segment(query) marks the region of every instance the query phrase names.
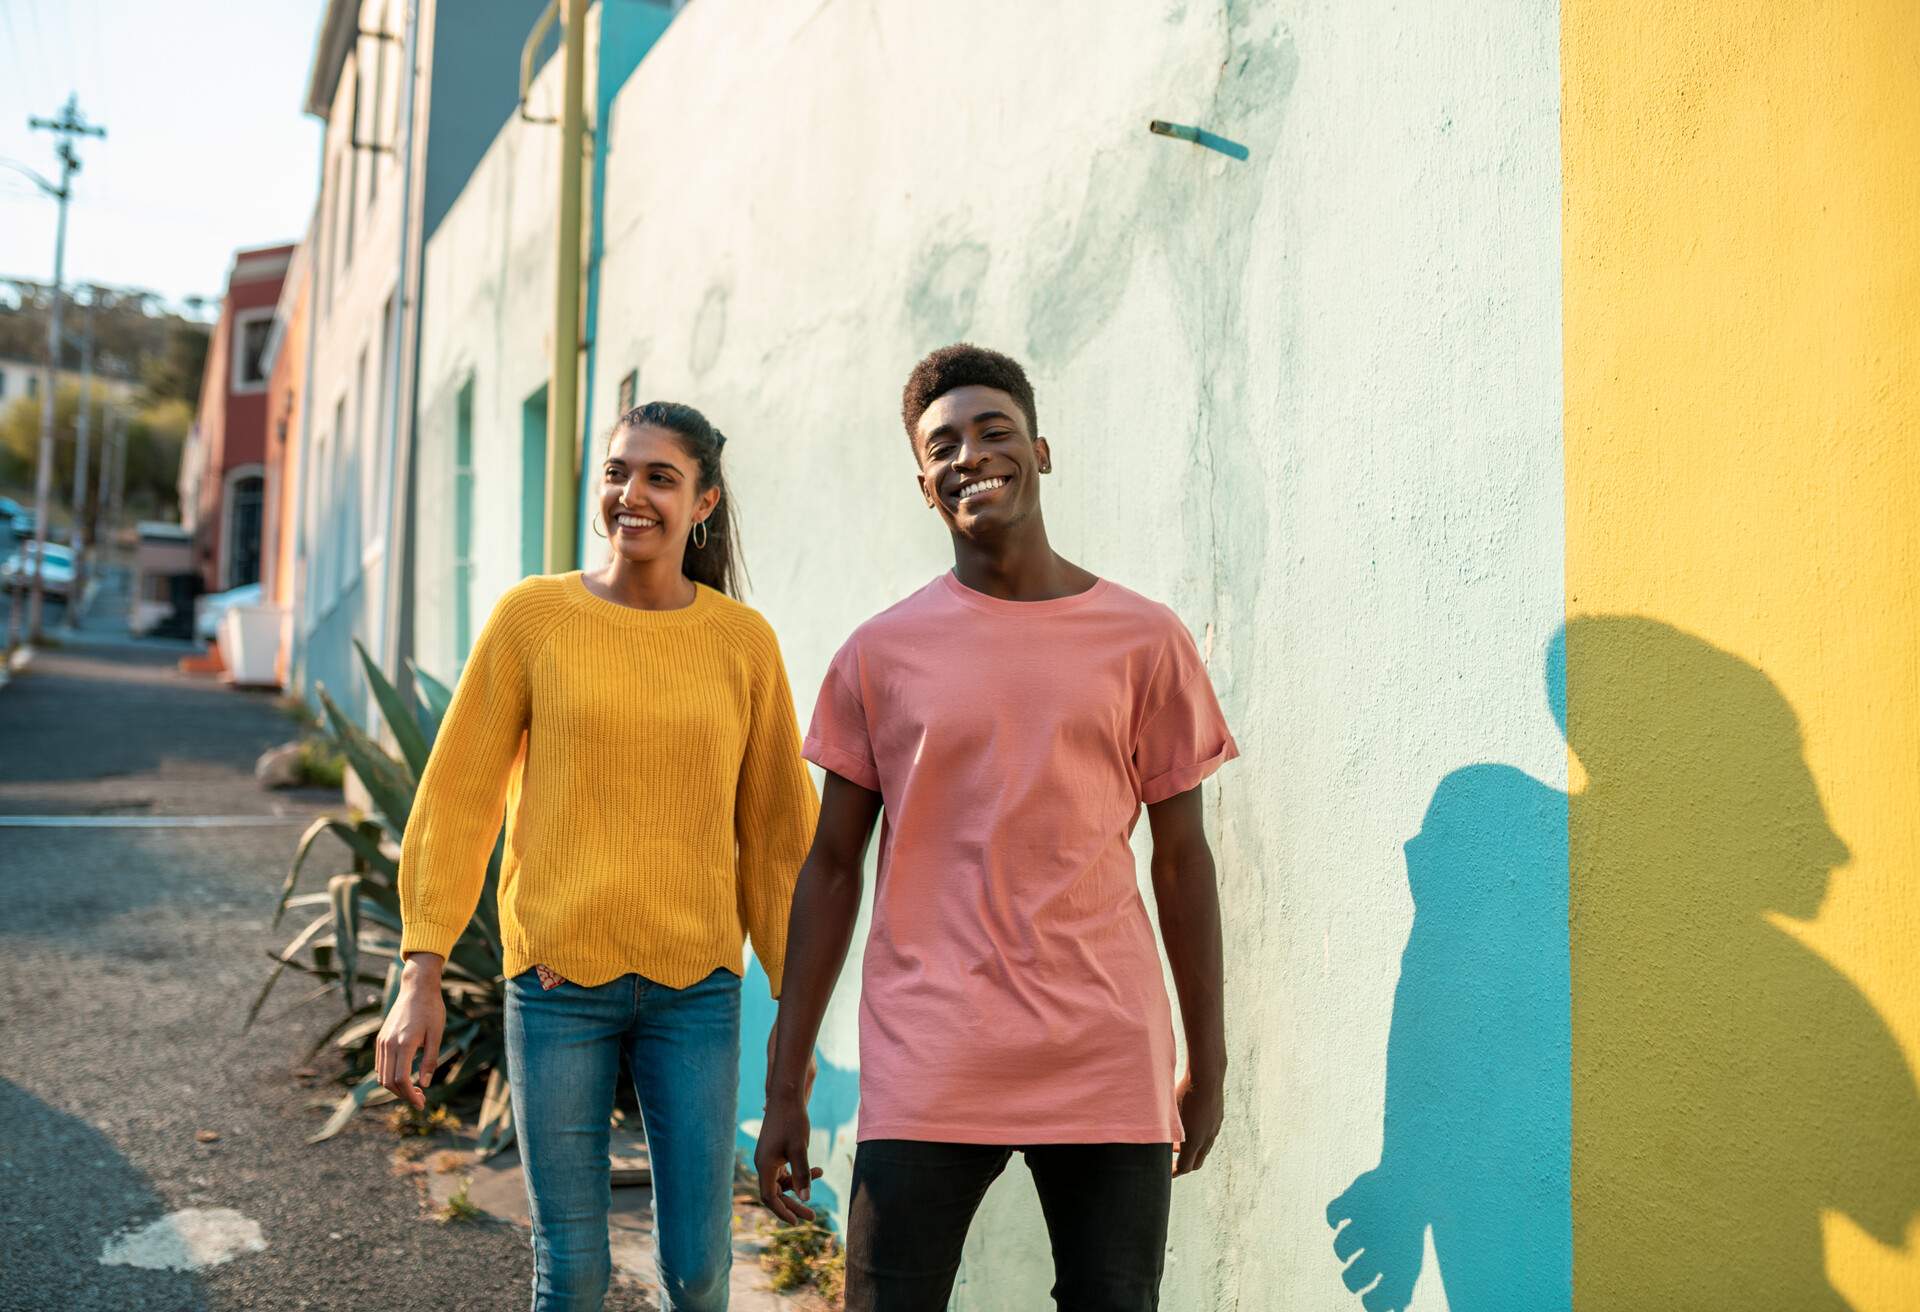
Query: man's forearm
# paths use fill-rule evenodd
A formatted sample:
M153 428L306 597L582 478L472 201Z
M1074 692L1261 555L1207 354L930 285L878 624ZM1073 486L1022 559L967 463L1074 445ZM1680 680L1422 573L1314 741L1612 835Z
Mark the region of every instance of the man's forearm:
M775 1047L767 1079L767 1097L802 1095L807 1065L835 984L846 959L857 919L862 889L861 867L811 854L800 872L790 913L783 984L775 1030Z
M1222 932L1214 867L1210 851L1204 850L1153 865L1153 878L1161 928L1181 1009L1187 1045L1189 1073L1195 1080L1224 1078L1226 1055L1223 997Z

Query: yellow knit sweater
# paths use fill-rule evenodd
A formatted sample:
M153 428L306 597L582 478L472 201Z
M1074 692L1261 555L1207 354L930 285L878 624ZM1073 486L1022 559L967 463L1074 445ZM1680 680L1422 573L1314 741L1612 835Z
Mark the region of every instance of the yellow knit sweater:
M774 633L758 612L702 585L692 606L672 611L637 610L595 596L577 573L525 579L501 597L470 656L424 772L405 833L400 871L404 950L447 954L476 908L503 810L509 812L498 899L507 975L541 965L588 987L631 972L672 988L687 987L721 967L743 974L742 935L749 933L777 997L781 987L790 896L816 820L817 798L802 758L791 693Z

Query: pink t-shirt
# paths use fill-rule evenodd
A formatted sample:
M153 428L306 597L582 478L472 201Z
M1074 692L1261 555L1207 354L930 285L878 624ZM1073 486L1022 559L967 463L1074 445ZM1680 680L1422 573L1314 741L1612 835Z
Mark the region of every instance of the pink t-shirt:
M980 594L947 573L858 628L833 659L802 751L809 760L884 797L878 876L861 997L860 1137L994 1144L1178 1141L1174 1031L1153 930L1138 888L1130 838L1143 806L1190 790L1237 753L1192 637L1170 609L1106 580L1073 597L1022 604Z

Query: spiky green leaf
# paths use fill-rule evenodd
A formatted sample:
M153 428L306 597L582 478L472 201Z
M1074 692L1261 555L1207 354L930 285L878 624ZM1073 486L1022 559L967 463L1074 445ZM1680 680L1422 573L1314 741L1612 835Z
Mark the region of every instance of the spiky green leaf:
M412 777L416 781L424 775L431 745L405 700L376 664L359 641L355 638L354 647L360 658L365 676Z
M358 968L360 923L358 891L362 878L359 874L335 875L329 883L336 955L339 959L342 992L347 1011L351 1013L354 1009L353 981Z
M385 751L338 706L324 688L316 685L316 691L328 716L336 742L373 800L382 824L396 840L402 838L414 799L414 785L404 766Z
M447 686L427 673L414 662L408 661L412 677L418 721L429 742L435 739L452 699L452 692Z

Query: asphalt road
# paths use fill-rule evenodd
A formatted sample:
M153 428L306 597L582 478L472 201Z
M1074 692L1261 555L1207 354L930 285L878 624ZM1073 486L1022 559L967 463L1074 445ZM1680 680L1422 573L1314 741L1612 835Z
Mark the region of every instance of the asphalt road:
M43 650L31 669L0 690L0 815L71 816L60 828L0 827L0 1310L173 1312L177 1309L525 1309L532 1262L523 1230L493 1223L441 1224L424 1215L417 1182L390 1173L394 1137L372 1113L323 1146L304 1142L324 1114L307 1105L333 1086L293 1074L329 1017L327 1001L240 1034L241 1019L282 933L268 932L268 917L301 823L332 799L261 791L249 774L256 753L292 734L272 699L175 674L178 649L107 641ZM140 1227L182 1209L231 1209L265 1247L192 1271L103 1264ZM98 827L102 816L270 816L280 811L285 823L203 828ZM610 1299L609 1309L649 1306L637 1291ZM295 982L276 997L285 1004L306 992Z

